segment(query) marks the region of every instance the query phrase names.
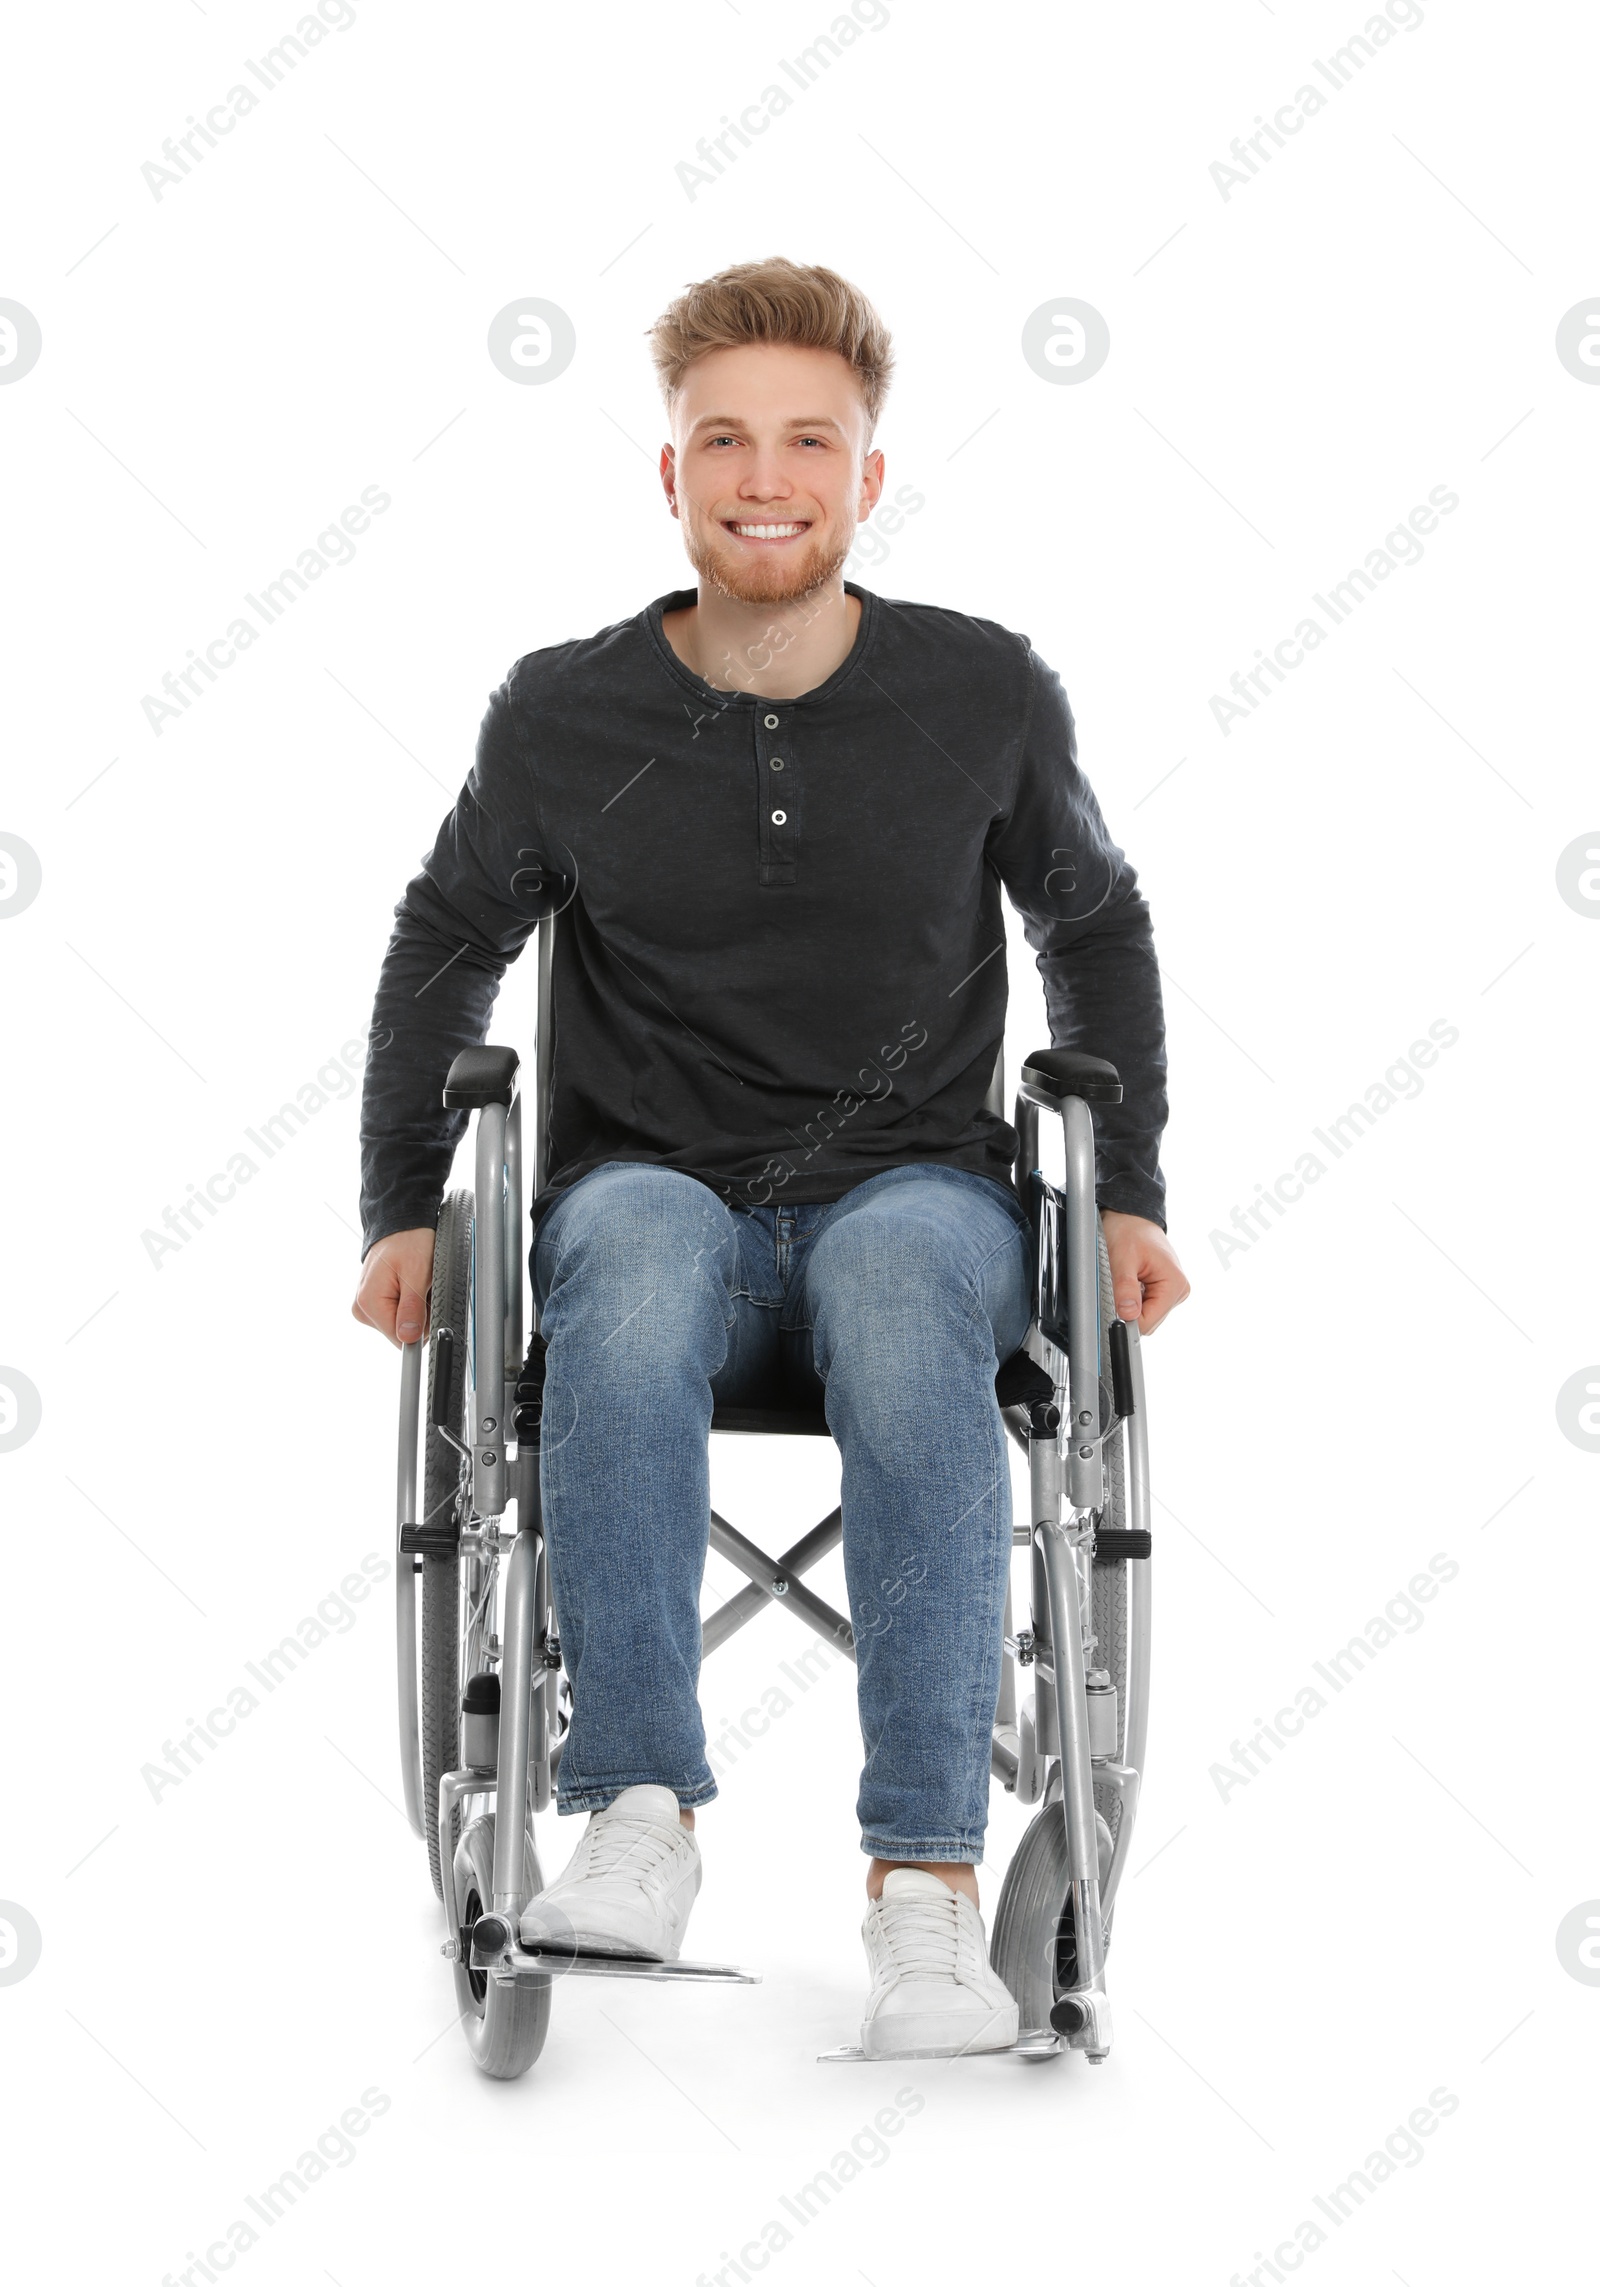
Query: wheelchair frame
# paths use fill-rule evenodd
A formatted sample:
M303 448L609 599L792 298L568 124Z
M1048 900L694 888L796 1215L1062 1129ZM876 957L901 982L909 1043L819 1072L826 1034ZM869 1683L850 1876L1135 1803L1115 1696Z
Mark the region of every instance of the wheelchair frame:
M1096 1204L1092 1102L1121 1099L1114 1068L1096 1058L1050 1049L1025 1060L1013 1112L1019 1141L1014 1179L1034 1231L1035 1300L1026 1346L996 1376L1004 1423L1029 1460L1029 1519L1013 1523L1013 1544L1031 1549L1031 1628L1014 1633L1008 1583L1001 1682L993 1726L992 1772L1022 1803L1043 1805L1008 1871L995 1921L993 1956L1022 2007L1018 2055L1038 2059L1075 2047L1098 2064L1112 2046L1104 1964L1111 1913L1131 1850L1147 1737L1151 1603L1148 1453L1138 1328L1115 1318ZM419 1837L435 1817L448 1936L442 1950L478 1994L542 1993L562 1974L756 1983L752 1972L708 1963L631 1960L522 1944L519 1919L540 1884L530 1814L549 1807L566 1724L540 1506L538 1424L511 1396L524 1366L523 1156L517 1055L509 1049L476 1048L456 1057L444 1102L477 1111L463 1438L450 1432L440 1403L430 1418L462 1457L455 1513L447 1520L420 1517L418 1491L424 1347L435 1346L435 1392L449 1392L450 1373L437 1371L447 1326L403 1347L397 1489L396 1633L401 1767L406 1816ZM461 1680L499 1667L499 1721L465 1719L461 1767L441 1773L436 1803L424 1804L419 1718L417 1585L426 1556L452 1548L467 1569ZM704 1657L769 1605L778 1605L854 1658L851 1624L800 1578L843 1537L839 1506L776 1558L712 1510L709 1542L747 1581L702 1623ZM522 1819L494 1818L492 1885L469 1929L462 1927L455 1815L522 1798ZM552 918L539 923L532 1193L546 1183L552 1053ZM713 1434L829 1434L822 1414L716 1407ZM1065 1142L1065 1186L1057 1190L1038 1167L1039 1111L1060 1112ZM527 2070L543 2041L544 2016L509 2052L477 2062L502 2078ZM1125 1505L1126 1525L1107 1524L1108 1468ZM1111 1668L1095 1664L1097 1614L1109 1624ZM1003 1048L986 1102L1004 1117ZM1032 1842L1029 1875L1008 1914L1013 1877ZM474 1843L489 1890L486 1835ZM853 2061L859 2048L824 2053Z

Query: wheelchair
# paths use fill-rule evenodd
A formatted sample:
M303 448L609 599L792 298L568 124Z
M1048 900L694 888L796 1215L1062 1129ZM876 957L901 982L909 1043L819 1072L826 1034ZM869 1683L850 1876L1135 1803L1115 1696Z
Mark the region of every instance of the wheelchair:
M535 1324L524 1352L524 1188L518 1056L509 1047L465 1049L450 1066L443 1102L476 1115L474 1187L450 1192L438 1216L428 1337L403 1346L397 1492L396 1637L401 1768L406 1817L426 1846L462 2023L473 2062L490 2078L517 2079L535 2063L546 2037L553 1984L567 1974L668 1981L759 1982L751 1971L715 1963L650 1961L521 1942L519 1919L542 1882L532 1817L549 1807L573 1704L562 1662L540 1506L539 1454L545 1347ZM1027 1625L1016 1627L1009 1583L990 1767L1004 1788L1036 1812L1006 1870L993 1920L991 1962L1019 2003L1018 2056L1037 2062L1074 2049L1100 2064L1113 2040L1104 1969L1116 1896L1128 1862L1144 1766L1149 1688L1151 1527L1144 1395L1138 1328L1117 1318L1096 1199L1092 1105L1121 1100L1115 1068L1087 1054L1049 1048L1024 1061L1015 1103L1016 1183L1034 1237L1034 1313L1023 1346L997 1366L1001 1419L1028 1459L1029 1515L1013 1525L1014 1552L1027 1549ZM774 1557L712 1510L709 1541L747 1583L703 1621L703 1657L774 1606L853 1657L852 1625L802 1578L843 1536L840 1507ZM545 1184L552 1043L552 919L539 928L532 1191ZM770 1405L714 1406L712 1434L828 1436L819 1394L813 1406L774 1390ZM1038 1167L1040 1111L1063 1120L1064 1188ZM1004 1117L1003 1048L986 1102ZM824 2051L824 2061L859 2061L860 2049Z

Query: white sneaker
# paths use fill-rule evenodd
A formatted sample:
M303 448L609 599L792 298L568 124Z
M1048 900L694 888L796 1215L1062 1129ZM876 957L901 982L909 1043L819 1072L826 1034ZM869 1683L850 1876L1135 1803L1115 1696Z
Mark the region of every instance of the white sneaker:
M867 2058L938 2057L1009 2048L1018 2039L1019 2017L1016 2001L989 1963L983 1922L976 1905L935 1875L904 1867L887 1874L880 1899L870 1904L862 1934L872 1976L862 2031L862 2045Z
M523 1943L672 1961L678 1958L689 1912L701 1883L701 1859L693 1833L680 1824L678 1800L668 1787L637 1784L623 1790L606 1809L593 1813L564 1872L531 1902L519 1921Z

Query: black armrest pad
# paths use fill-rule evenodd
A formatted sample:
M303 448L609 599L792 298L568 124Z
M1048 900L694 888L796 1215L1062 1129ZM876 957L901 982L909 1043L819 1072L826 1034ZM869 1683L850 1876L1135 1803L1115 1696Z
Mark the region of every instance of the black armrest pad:
M1091 1103L1120 1103L1123 1091L1117 1070L1109 1061L1075 1051L1052 1048L1031 1054L1023 1064L1021 1078L1057 1103L1072 1095Z
M450 1108L480 1109L491 1104L510 1106L516 1092L519 1063L517 1052L508 1047L485 1045L460 1051L452 1061L443 1093L443 1103Z

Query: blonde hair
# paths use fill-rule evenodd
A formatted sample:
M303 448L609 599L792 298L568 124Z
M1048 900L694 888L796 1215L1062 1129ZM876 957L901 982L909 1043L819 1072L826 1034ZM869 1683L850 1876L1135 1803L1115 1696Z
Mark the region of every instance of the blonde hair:
M711 278L689 286L648 329L652 358L670 416L688 366L711 350L756 342L828 349L843 357L856 375L865 403L869 445L887 396L894 363L890 334L867 297L832 270L775 257L731 266Z

